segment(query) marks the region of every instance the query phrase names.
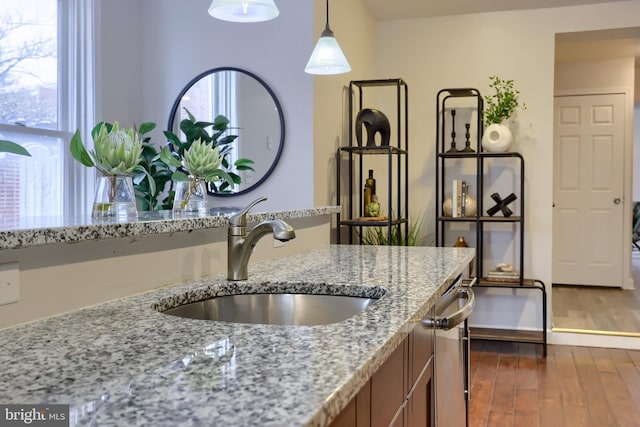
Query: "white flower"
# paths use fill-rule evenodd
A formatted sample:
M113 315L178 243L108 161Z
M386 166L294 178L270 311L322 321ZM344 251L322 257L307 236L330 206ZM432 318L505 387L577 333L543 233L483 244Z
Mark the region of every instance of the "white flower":
M189 149L185 151L182 163L190 176L207 177L220 168L224 156L219 154L219 147L213 147L213 143L208 144L197 138L192 144Z
M134 129L120 129L116 121L111 130L107 131L107 125L103 123L98 132L94 137L94 150L90 151L91 156L98 167L106 173L112 175L129 175L139 163L142 150L142 143Z

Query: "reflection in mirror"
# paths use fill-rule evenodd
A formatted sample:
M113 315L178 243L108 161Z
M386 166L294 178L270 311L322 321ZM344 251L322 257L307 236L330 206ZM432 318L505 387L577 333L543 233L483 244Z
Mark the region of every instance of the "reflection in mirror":
M283 114L278 100L268 85L256 75L241 69L230 67L224 67L206 71L192 79L179 94L170 112L168 128L177 135L181 135L179 125L181 120L187 118L187 110L195 116L196 120L213 122L216 116L221 115L228 117L230 133L238 136L231 151L230 164L239 158L246 158L254 161L253 171L233 171L241 177L241 183L228 193L215 193L209 189L209 193L218 196L232 196L246 193L254 189L267 179L275 167L280 157L284 143L285 131Z

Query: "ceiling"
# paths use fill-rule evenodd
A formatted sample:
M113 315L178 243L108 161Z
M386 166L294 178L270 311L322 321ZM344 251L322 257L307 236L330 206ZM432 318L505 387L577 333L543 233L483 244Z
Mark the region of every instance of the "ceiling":
M371 11L378 21L383 21L399 19L429 17L512 10L533 9L582 5L620 1L625 0L362 0L366 7Z
M378 21L387 21L401 19L430 17L502 11L562 7L614 2L623 0L362 0ZM556 61L569 61L603 59L609 59L632 56L636 58L636 63L640 65L640 28L595 31L560 34L556 35Z

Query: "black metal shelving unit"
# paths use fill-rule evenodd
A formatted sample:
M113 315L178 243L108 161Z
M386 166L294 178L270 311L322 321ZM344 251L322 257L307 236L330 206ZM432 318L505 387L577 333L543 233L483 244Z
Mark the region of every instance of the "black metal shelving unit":
M476 258L474 276L478 279L473 286L478 287L541 291L542 307L542 330L532 331L483 328L471 328L471 338L492 340L521 342L542 344L545 358L547 353L547 297L544 283L536 279L524 278L524 259L525 187L524 183L525 169L524 159L521 154L515 152L495 153L483 152L481 145L483 126L482 120L483 100L479 91L472 88L459 88L455 89L443 89L437 94L436 189L436 245L441 246L451 245L451 241L447 241L446 236L451 223L467 223L475 230ZM484 179L486 163L494 159L516 160L519 164L518 215L504 216L499 214L495 216L483 215L485 211L482 195L486 192ZM510 223L514 226L514 238L520 239L516 263L519 273L519 280L499 282L487 280L483 270L485 236L490 233L489 224ZM446 195L447 165L450 161L466 161L476 164L472 167L475 172L475 182L477 198L477 205L475 216L453 217L444 215L443 203ZM456 98L469 98L469 102L476 110L476 137L471 145L472 152L454 152L447 146L445 130L447 103Z
M349 131L348 146L339 147L336 154L337 189L336 194L338 204L342 204L341 179L343 173L342 162L346 160L347 185L346 204L342 213L337 214L338 233L337 242L341 243L340 227L349 227L348 243L353 244L355 237L362 236L364 227L387 227L389 245L394 227L403 227L405 236L408 232L408 221L405 215L409 213L408 200L408 85L400 78L396 79L366 80L351 81L349 87ZM390 129L395 132L395 142L385 146L359 146L354 138L356 114L365 107L365 92L373 92L373 88L395 87L397 119ZM388 207L387 220L360 220L364 217L363 198L363 188L365 180L364 160L365 156L387 156L387 177L386 175L387 195L386 206Z

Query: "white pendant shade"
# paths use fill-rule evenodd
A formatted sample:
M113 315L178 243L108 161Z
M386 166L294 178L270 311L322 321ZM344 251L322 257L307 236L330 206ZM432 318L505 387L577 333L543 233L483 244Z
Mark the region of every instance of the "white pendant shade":
M215 18L227 21L236 22L261 22L276 18L279 14L279 10L273 0L213 0L207 12Z
M332 32L327 28L322 34L317 43L305 68L305 72L310 74L325 75L340 74L350 72L351 68L348 62Z

